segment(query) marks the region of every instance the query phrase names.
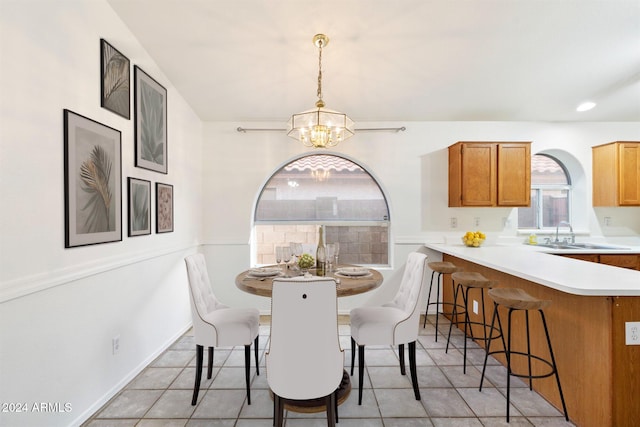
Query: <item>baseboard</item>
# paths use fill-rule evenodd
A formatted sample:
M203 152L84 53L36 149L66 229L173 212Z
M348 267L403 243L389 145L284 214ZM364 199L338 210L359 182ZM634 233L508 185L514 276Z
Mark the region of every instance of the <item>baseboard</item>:
M191 323L190 323L182 328L164 343L154 352L133 369L115 385L110 389L99 399L71 423L70 426L79 426L90 419L99 410L115 396L138 375L152 362L172 345L192 327Z

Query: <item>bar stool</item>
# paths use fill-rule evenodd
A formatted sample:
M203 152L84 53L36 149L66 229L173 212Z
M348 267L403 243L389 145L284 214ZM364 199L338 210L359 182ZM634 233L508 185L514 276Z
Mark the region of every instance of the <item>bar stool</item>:
M507 342L505 347L503 338L503 350L490 352L491 338L488 342L479 389L481 392L487 361L489 355L502 353L506 355L508 373L507 380L507 398L506 421L509 422L510 382L510 376L529 378L529 387L532 391L532 379L537 378L543 378L555 375L558 389L565 417L569 421L568 414L562 390L554 355L543 309L551 304L551 300L541 300L535 298L522 289L516 288L496 288L488 291L489 296L494 300L494 312L491 324L492 328L497 317L498 321L498 329L502 332L502 326L498 312L498 307L503 306L509 309L508 313L507 334ZM536 310L540 313L550 356L550 360L531 354L529 328L529 310ZM513 311L525 311L527 352L515 351L511 350L511 320ZM511 366L512 355L526 356L528 363L528 374L513 373ZM532 359L539 361L548 367L551 371L536 375L532 375Z
M464 334L463 373L466 373L467 341L466 338L468 329L472 340L475 340L472 325L482 325L484 346L486 350L488 340L492 338L495 339L500 335L492 336L493 330L498 331L498 328L490 328L490 338L487 337L487 325L484 307L484 289L491 289L496 283L488 279L481 274L476 272L453 272L452 277L455 289L454 296L454 301L457 301L458 294L462 291L464 310ZM480 291L482 314L482 322L471 321L469 315L469 291L472 289L479 289ZM457 313L457 309L458 305L454 305L447 341L446 352L448 351L452 328L454 323L458 326L457 315L463 313Z
M427 299L423 328L426 327L427 317L430 304L431 305L436 305L436 327L435 340L437 343L438 331L438 305L442 306L444 310L444 305L453 305L455 303L446 303L440 301L440 287L442 283L442 274L450 274L462 270L462 268L456 266L450 262L429 262L427 265L432 271L431 279ZM430 297L435 273L438 273L436 284L436 302L430 302ZM443 314L453 314L451 313L447 313L443 312ZM456 289L452 286L454 291Z

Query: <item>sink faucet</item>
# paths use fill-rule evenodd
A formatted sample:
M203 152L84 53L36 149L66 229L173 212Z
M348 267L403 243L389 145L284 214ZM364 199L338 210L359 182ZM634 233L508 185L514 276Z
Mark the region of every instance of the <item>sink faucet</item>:
M566 221L560 221L557 225L556 230L556 234L555 243L560 243L558 233L560 225L561 226L568 226L570 230L571 236L571 243L575 243L575 235L573 231L573 229L570 223ZM566 237L565 240L566 242Z

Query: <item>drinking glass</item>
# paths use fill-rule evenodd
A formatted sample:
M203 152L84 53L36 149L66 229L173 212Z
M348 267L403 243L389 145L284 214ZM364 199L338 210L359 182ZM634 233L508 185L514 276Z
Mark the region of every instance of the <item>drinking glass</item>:
M338 265L338 260L340 248L340 244L337 242L335 242L334 245L334 251L335 265L336 269Z
M296 264L297 262L296 249L296 243L292 242L290 242L288 249L290 253L290 255L293 261L293 264Z
M291 258L291 251L289 246L283 246L285 247L281 247L283 259L285 266L288 264Z
M335 244L327 244L326 247L327 271L331 272L334 264L333 262L335 254Z
M282 247L278 247L280 246L276 247L276 263L280 266L283 256L283 252Z
M295 254L298 258L302 255L303 251L303 247L302 243L295 243Z

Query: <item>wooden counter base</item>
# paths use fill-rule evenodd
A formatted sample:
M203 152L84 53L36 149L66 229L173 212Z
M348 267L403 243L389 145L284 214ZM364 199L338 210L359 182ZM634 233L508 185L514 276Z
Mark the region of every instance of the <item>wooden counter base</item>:
M538 298L553 300L545 312L570 419L579 427L633 427L640 419L640 406L637 401L640 394L640 346L625 346L625 321L640 321L640 297L580 296L566 293L458 258L444 253L443 260L451 262L467 271L474 271L498 282L497 287L519 287ZM533 381L533 388L562 412L560 400L554 380L552 377ZM530 316L531 341L532 351L547 356L546 344L541 324L535 316ZM520 334L514 331L524 331L524 320L514 316L513 323L513 345L526 348L524 333ZM446 276L443 288L443 301L452 303L451 278ZM485 296L485 309L489 320L493 312L493 301ZM492 351L503 346L497 339L492 344ZM471 321L482 321L481 316L470 313ZM525 368L524 361L520 361L522 366L516 366L517 371Z

